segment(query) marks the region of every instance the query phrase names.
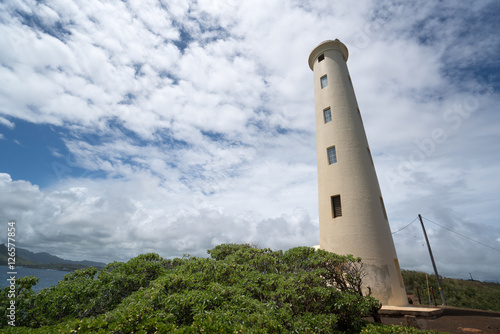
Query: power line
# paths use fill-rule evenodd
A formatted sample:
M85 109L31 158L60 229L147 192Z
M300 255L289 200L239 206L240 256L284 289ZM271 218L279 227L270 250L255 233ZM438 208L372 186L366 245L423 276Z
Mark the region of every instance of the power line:
M489 248L497 251L500 252L500 249L495 248L473 239L466 236L457 232L446 227L432 221L424 217L422 217L426 220L438 226L456 234L462 237L479 244Z
M408 227L416 221L418 217L416 217L413 221L404 227L398 230L399 231L392 232L392 234L398 233L399 232L403 230Z

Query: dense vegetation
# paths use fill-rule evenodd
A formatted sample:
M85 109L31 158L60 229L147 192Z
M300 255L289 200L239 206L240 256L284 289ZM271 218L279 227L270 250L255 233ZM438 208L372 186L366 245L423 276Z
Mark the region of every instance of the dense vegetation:
M447 278L440 277L440 279L448 306L486 310L500 311L500 284ZM412 294L414 302L418 304L417 287L420 298L420 302L424 305L429 305L429 296L433 306L435 297L436 305L441 305L442 303L435 275L428 275L425 273L413 271L407 271L403 270L402 273L404 281L408 294ZM427 288L427 280L428 278L429 290Z
M114 262L99 272L94 268L76 271L68 275L55 286L36 293L30 289L38 281L35 277L19 278L16 289L16 328L9 327L7 323L8 288L3 290L0 305L0 329L6 333L98 332L107 333L163 333L167 332L190 333L326 333L345 332L412 333L418 331L398 326L392 327L369 324L362 320L363 316L377 313L379 302L360 293L360 286L363 273L361 261L350 256L342 256L306 247L293 248L285 252L266 249L256 249L248 245L220 245L209 251L211 258L185 257L181 259L166 260L155 254L141 255L124 263Z

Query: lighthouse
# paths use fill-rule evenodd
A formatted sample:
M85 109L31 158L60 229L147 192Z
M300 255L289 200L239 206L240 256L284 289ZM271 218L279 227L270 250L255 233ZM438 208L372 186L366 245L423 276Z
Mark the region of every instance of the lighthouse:
M379 300L385 306L408 306L408 301L384 204L360 112L347 66L348 50L343 43L337 39L323 42L312 51L309 57L309 65L314 74L315 110L317 149L320 249L344 255L351 254L356 257L361 257L366 275L363 280L363 293Z

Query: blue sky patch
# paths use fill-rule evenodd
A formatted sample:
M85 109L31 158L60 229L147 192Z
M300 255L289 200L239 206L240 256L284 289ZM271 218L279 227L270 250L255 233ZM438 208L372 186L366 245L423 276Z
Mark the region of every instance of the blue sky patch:
M15 128L10 129L0 125L1 132L5 136L0 142L0 150L5 158L0 159L0 170L11 175L12 179L16 180L23 179L39 185L43 187L52 183L58 180L57 164L66 165L65 158L68 154L67 149L62 139L63 133L67 133L67 130L52 125L42 124L35 124L19 120L15 120ZM56 162L56 168L52 165Z
M17 11L17 15L21 18L21 22L29 27L47 34L56 38L63 41L70 35L71 35L71 31L67 30L64 26L62 22L58 20L52 24L48 24L41 19L40 17L35 14L29 14L21 11Z

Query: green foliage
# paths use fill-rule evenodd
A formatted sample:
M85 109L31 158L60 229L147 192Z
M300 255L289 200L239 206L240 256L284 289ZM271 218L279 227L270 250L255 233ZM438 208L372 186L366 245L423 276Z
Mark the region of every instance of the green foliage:
M19 306L15 329L9 328L3 317L0 328L7 333L95 332L110 333L200 333L318 333L359 332L366 324L361 318L377 310L381 306L374 298L362 296L358 290L362 274L361 260L348 256L342 256L305 247L295 248L285 252L232 244L218 246L209 251L211 258L186 257L182 259L165 260L155 254L141 255L124 263L114 262L99 272L93 268L77 271L68 275L57 286L35 293L31 291L31 281L18 288L25 304ZM1 303L0 311L5 312L5 304Z
M28 316L28 310L32 308L35 293L32 291L32 287L38 283L39 278L32 276L16 279L15 291L14 296L15 294L16 320L23 322L25 322ZM10 305L10 301L14 299L8 297L13 294L9 286L1 290L0 307L0 312L1 316L0 321L0 328L7 325L7 323L10 319L6 318L10 311L7 309Z
M416 328L412 327L407 327L400 325L396 325L384 326L377 324L370 324L361 330L361 334L434 334L437 332L430 330L420 330Z
M440 277L440 279L448 306L486 310L500 311L500 284L446 278ZM414 302L418 304L417 287L419 292L422 304L429 305L429 296L427 288L426 273L420 272L403 270L402 274L407 291L414 295ZM432 287L436 301L438 305L442 304L437 282L435 275L428 275L429 287ZM433 305L432 291L431 293L431 303Z
M82 318L101 314L112 309L133 292L146 287L165 270L164 266L171 266L170 261L165 261L156 254L145 254L132 259L126 263L115 262L106 266L97 276L97 268L89 268L75 271L67 275L55 286L35 293L30 289L39 280L33 277L27 283L23 277L17 281L18 289L16 296L16 326L38 327L52 325L69 318ZM0 328L7 325L7 318L3 316L0 320ZM5 303L0 304L0 312L4 311L7 304L7 298L2 298ZM7 297L8 287L2 293Z

